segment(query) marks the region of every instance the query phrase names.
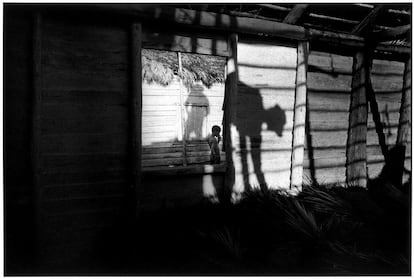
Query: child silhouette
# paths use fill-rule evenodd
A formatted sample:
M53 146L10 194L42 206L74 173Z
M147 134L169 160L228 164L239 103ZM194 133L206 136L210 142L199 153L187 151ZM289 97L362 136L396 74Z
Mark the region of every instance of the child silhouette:
M220 153L219 142L221 141L221 137L220 135L221 129L219 126L215 125L212 128L212 133L209 137L208 139L208 143L210 147L210 161L212 164L216 164L220 163Z

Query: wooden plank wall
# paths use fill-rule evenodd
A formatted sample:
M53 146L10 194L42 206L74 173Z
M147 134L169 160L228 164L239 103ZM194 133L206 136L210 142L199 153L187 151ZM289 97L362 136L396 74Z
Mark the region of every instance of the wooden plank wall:
M211 55L228 56L229 54L227 41L227 37L216 32L214 33L199 32L195 33L184 32L176 29L178 28L171 29L167 26L162 26L162 28L154 26L143 26L143 36L142 40L143 48L148 48L171 51L177 51L182 52L204 54Z
M20 11L14 7L4 5L4 13L4 82L3 94L4 108L4 116L3 120L4 130L4 206L5 274L10 275L18 273L27 268L32 259L34 250L34 240L35 234L33 193L32 189L29 142L30 138L32 90L32 31L33 19L30 14Z
M142 121L143 125L142 135L143 153L142 159L143 167L165 166L172 165L182 165L182 141L180 103L180 82L177 78L167 86L163 86L155 83L151 83L143 82L143 117ZM206 162L210 161L208 144L206 140L190 140L196 136L201 136L205 137L211 133L211 126L216 125L222 127L223 112L222 109L224 97L224 84L213 84L209 89L199 81L190 88L182 87L183 97L186 114L186 122L185 127L188 127L187 133L191 135L186 137L187 161L190 164ZM200 118L200 112L206 115ZM193 127L193 131L189 130Z
M42 201L41 207L44 225L44 255L48 260L57 262L65 260L65 256L77 258L72 260L78 262L84 257L90 256L103 229L115 223L117 217L122 211L128 176L128 139L129 61L128 26L116 26L88 20L67 21L55 18L45 17L43 22L42 53L42 88L40 146ZM59 251L66 251L65 255L59 256Z
M234 164L235 168L235 192L243 191L248 184L254 187L264 182L270 187L274 188L281 187L285 188L289 187L291 162L293 116L297 57L297 46L284 46L256 41L250 41L241 39L238 44L238 106L236 123L238 134L237 140L233 144L237 154Z
M311 51L309 56L308 79L308 110L306 135L304 173L305 176L304 181L311 179L315 179L318 183L328 183L345 182L346 143L347 143L348 120L352 75L352 57L348 57L325 53L321 52Z
M352 76L352 57L340 56L323 52L311 51L309 58L308 79L308 122L305 154L304 181L314 178L320 183L345 183L346 144L347 140L349 106ZM404 66L403 63L393 61L373 60L372 80L388 146L392 147L395 143L397 134ZM367 153L368 177L372 178L378 175L384 164L384 158L381 152L375 127L371 112L369 110L368 119L367 146ZM407 148L406 167L408 167L411 161L410 148Z
M372 70L372 83L375 93L381 120L383 124L384 133L388 149L391 149L396 143L397 135L403 83L404 63L394 61L374 60ZM384 164L384 158L379 145L377 133L375 131L375 127L371 111L368 115L368 131L367 140L369 143L367 147L368 163L367 161L369 178L376 177L380 172ZM409 141L406 150L406 154L405 167L411 171L411 141Z

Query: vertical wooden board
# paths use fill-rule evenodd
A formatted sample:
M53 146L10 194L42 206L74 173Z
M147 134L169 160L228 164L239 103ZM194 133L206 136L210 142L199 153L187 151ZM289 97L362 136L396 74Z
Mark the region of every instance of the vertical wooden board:
M225 88L224 111L224 133L223 133L225 144L227 169L225 175L224 182L225 188L228 192L237 191L238 186L240 179L236 174L234 164L237 160L237 156L234 150L234 146L235 142L239 136L239 132L237 127L238 119L237 121L238 88L238 53L238 34L232 34L228 37L229 55L230 55L227 61L226 68L226 81Z
M130 151L132 155L130 158L131 174L131 184L135 193L135 197L133 200L136 211L142 198L142 194L144 191L142 183L142 166L141 162L142 150L142 109L143 105L142 96L142 57L141 53L142 41L142 28L140 23L133 23L131 26L131 46L130 50L131 52L130 56L132 60L131 63L131 84L132 82L130 98L131 102L130 109L130 143L131 149Z
M305 135L305 128L307 100L307 69L309 45L307 41L298 43L297 55L298 57L296 79L296 89L295 93L293 134L292 147L291 170L290 187L302 187L303 167Z
M328 183L345 182L345 165L332 168L322 168L319 161L327 159L341 158L345 157L346 149L346 142L348 126L348 114L350 103L352 64L352 57L339 56L334 54L311 51L309 57L308 80L308 105L306 129L305 150L305 157L307 164L304 168L304 182L313 179L319 183Z
M367 116L368 112L366 91L365 87L366 77L366 58L363 52L357 52L354 57L352 87L349 120L350 129L348 130L347 145L347 163L346 174L348 183L354 183L365 188L367 182L366 163L367 157L366 152L367 130Z
M130 65L128 28L124 26L116 26L111 23L86 19L75 20L63 16L58 18L51 15L44 18L45 24L42 30L42 67L42 94L47 102L42 108L42 126L52 124L53 134L42 136L40 149L48 151L47 156L42 156L42 174L40 178L42 185L53 185L59 191L65 187L76 187L75 183L84 183L88 185L99 182L110 183L117 177L117 189L112 188L108 194L124 198L131 174L128 161L129 126L128 105L132 103L129 98L130 78L128 70ZM76 202L69 204L58 202L62 207L55 210L68 211L76 211L81 217L87 214L89 204L87 197L93 194L91 187L82 192L85 206L81 206ZM106 224L113 224L114 219L108 218L111 212L124 210L127 203L117 202L110 206L106 205L105 195L100 195L93 204L93 210L109 210ZM49 215L45 217L45 230L56 232L65 229L69 223L67 214L63 214L58 222L53 221ZM45 250L55 250L68 239L63 235L56 235L56 242L45 242ZM79 228L74 228L75 233L80 233L80 239L71 239L66 244L75 246L77 241L92 246L91 240L79 232ZM68 191L65 200L78 199L75 195L75 191ZM42 205L50 214L54 211L42 199ZM59 141L61 145L51 142L60 135ZM58 254L46 254L48 258L54 257ZM77 140L70 141L78 135ZM107 141L101 141L106 137Z
M412 74L411 69L411 65L412 61L411 58L406 61L405 66L404 72L403 87L400 112L398 130L397 140L396 144L406 144L409 140L411 132L411 94L412 90L411 77Z
M385 143L388 147L388 149L392 148L397 141L398 125L398 120L400 116L399 112L403 98L402 94L404 89L400 90L399 88L404 88L403 83L403 75L404 67L402 63L393 61L377 60L373 60L372 81L377 102L379 114L385 138ZM379 175L385 164L385 160L379 161L372 163L371 161L376 159L376 156L383 156L382 152L381 151L374 153L368 153L368 173L370 178L374 178ZM373 115L371 111L369 111L368 120L368 128L367 140L368 144L375 145L379 148L379 138L374 128Z
M35 220L36 249L35 251L41 255L41 253L44 249L43 245L45 241L44 232L44 227L45 221L44 210L42 210L42 185L40 182L40 178L42 170L41 161L40 131L41 129L41 108L42 100L41 96L42 86L42 37L43 19L42 14L38 13L34 15L33 46L33 62L32 66L33 74L33 85L32 108L31 144L31 155L32 179L33 183Z
M236 158L240 162L235 162L237 178L236 188L242 191L247 184L266 184L270 187L289 187L290 175L290 155L286 158L261 152L264 144L272 145L276 148L290 148L292 143L291 133L285 133L285 126L293 127L292 117L288 121L286 110L293 111L293 105L297 57L296 48L266 44L259 42L239 42L238 47L239 51L237 56L239 75L238 87L240 91L236 126L239 134L238 145L240 149L240 155ZM277 95L279 91L292 93L289 97ZM276 172L279 165L287 165L286 170ZM249 148L256 151L248 154L244 151ZM269 89L275 89L272 93Z

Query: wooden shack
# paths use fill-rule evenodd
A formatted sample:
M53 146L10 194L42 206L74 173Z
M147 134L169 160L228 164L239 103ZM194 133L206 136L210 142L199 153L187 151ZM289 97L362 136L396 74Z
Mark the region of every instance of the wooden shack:
M368 180L377 176L383 167L389 150L396 145L405 146L404 181L411 179L411 45L407 34L411 33L411 4L329 4L163 5L135 4L35 5L5 4L4 11L4 92L5 208L6 269L9 274L20 274L36 260L34 266L65 266L69 263L90 261L96 254L99 237L105 229L142 211L193 203L208 199L214 202L227 198L236 201L242 192L250 188L277 188L299 191L303 183L367 185ZM210 165L207 138L214 124L222 127L222 163Z

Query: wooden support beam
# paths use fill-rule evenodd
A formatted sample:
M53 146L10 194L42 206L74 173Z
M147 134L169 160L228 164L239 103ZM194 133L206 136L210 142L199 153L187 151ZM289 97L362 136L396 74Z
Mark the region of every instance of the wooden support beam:
M358 35L362 35L367 32L371 29L380 13L385 10L384 5L380 4L380 5L375 6L375 8L352 30L352 33Z
M260 33L278 37L296 40L306 40L307 33L304 27L284 23L254 18L230 16L230 15L211 12L172 7L167 5L141 4L86 4L79 8L70 8L73 10L82 10L86 12L91 11L98 13L110 15L114 14L127 16L156 24L158 24L153 21L157 21L169 24L177 24L203 30L219 30L229 32L233 32L256 35ZM65 8L66 13L71 9ZM51 11L50 7L48 10Z
M405 63L404 77L401 103L399 121L397 136L397 140L396 144L405 146L410 139L411 125L411 60L411 56Z
M309 42L299 42L297 52L297 61L296 84L295 96L294 119L292 147L291 169L290 188L292 190L301 190L303 174L304 146L305 142L305 131L306 111L307 107L306 103L307 99L307 70L309 47Z
M388 153L388 147L386 142L386 138L384 132L377 101L376 100L375 92L374 91L371 80L372 66L372 60L373 62L371 50L367 48L365 55L365 71L366 79L365 77L366 85L366 94L369 101L371 112L375 125L375 129L378 137L378 141L381 148L382 153L385 159L387 159Z
M142 197L143 189L141 183L141 176L142 172L141 167L141 161L142 145L141 141L142 123L142 72L141 49L142 42L141 29L141 24L137 23L133 23L131 27L131 92L130 96L131 100L130 105L130 122L131 128L130 132L131 136L131 155L132 176L131 183L136 195L136 212L138 213L140 209L140 201Z
M226 160L227 168L225 176L225 199L230 199L233 188L235 184L235 170L234 163L236 160L236 152L233 143L235 143L237 139L237 128L236 124L237 110L237 103L238 93L237 95L238 77L237 50L238 38L237 34L231 34L229 38L229 48L230 56L227 62L227 72L225 88L224 113L224 125Z
M348 133L346 155L346 177L347 183L354 184L364 187L367 185L367 154L366 150L367 132L367 114L368 116L366 89L365 56L364 52L360 51L355 54L353 64L352 88L350 105Z
M198 11L167 6L148 4L86 4L78 6L56 5L48 6L46 11L58 14L59 12L65 14L83 12L88 15L93 13L105 16L121 16L148 22L150 24L166 24L180 28L176 25L199 31L212 30L218 30L228 32L234 32L240 34L247 34L256 35L260 34L302 41L311 40L311 44L315 41L322 44L358 49L364 47L366 40L362 37L339 32L330 32L319 30L313 28L305 29L304 27L262 19L243 17L239 17L209 12ZM394 54L411 55L411 47L397 46L391 46L384 44L378 44L376 52L386 52L390 54ZM40 4L35 8L41 12L44 8ZM291 9L279 7L277 7L287 11ZM270 4L261 4L261 6L266 5Z
M180 92L179 90L180 96L180 122L182 142L182 155L183 165L187 167L186 143L186 133L185 126L186 128L185 120L185 116L186 112L185 111L183 91L184 89L184 85L182 79L180 78L179 86L180 88ZM181 53L177 51L178 67L179 76L182 76L182 62Z
M278 11L291 11L289 10L291 9L287 8L281 6L270 4L258 4L256 5L262 7L267 8Z
M37 260L41 260L41 250L43 246L42 242L43 238L42 234L43 232L43 222L42 201L42 186L40 182L41 169L40 166L40 148L41 114L42 79L41 75L42 71L42 67L41 63L42 59L42 14L36 13L33 20L33 36L32 40L33 44L33 58L32 65L33 83L32 108L31 139L30 143L31 157L31 163L34 199L35 228L36 240L35 248Z
M411 29L411 24L401 26L392 28L385 30L373 32L370 36L372 39L378 42L388 41L395 40L407 35L407 34Z
M306 11L309 5L307 4L296 4L286 17L284 18L283 23L292 24L293 24L297 23Z

